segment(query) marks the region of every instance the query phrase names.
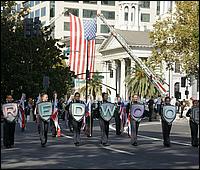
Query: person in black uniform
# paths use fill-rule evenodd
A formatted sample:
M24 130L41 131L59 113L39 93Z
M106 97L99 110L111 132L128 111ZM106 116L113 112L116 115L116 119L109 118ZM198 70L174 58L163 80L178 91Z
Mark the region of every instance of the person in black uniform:
M5 148L9 148L14 147L14 137L15 131L16 121L14 120L11 122L4 118L3 125L3 143L5 147ZM6 100L5 104L8 103L13 103L13 100L12 95L8 95L6 96Z
M74 134L74 144L77 146L81 145L80 144L80 134L81 128L83 121L83 119L80 121L79 122L77 121L72 117L73 132ZM85 104L84 102L80 100L80 93L78 92L76 92L74 96L74 98L69 104L69 108L71 104L74 103L80 103Z
M108 143L109 127L109 121L105 121L100 115L100 108L101 104L106 103L111 103L109 102L108 101L108 94L104 92L102 94L102 100L103 100L102 102L98 102L98 113L99 111L98 115L99 114L98 118L99 116L99 121L101 132L101 144L103 144L105 146L109 146L110 144Z
M194 121L191 116L192 112L192 108L197 107L199 107L199 103L198 100L193 100L193 106L187 111L186 116L189 117L190 117L189 123L191 132L191 143L193 147L198 147L199 143L198 145L198 136L197 138L198 134L198 124L195 122Z
M42 119L38 112L38 104L42 102L47 102L48 100L48 95L45 93L41 93L41 101L35 106L37 107L36 110L36 117L38 125L38 130L40 137L41 142L41 146L44 147L47 142L47 137L48 131L49 121L46 121Z
M122 103L121 98L118 94L116 97L117 97L116 100L116 104L115 102L117 109L116 109L114 114L115 118L116 131L116 135L120 135L121 133L121 122L120 115L121 113L120 108Z
M163 145L166 147L170 147L170 135L169 137L172 125L172 123L169 124L168 122L164 120L164 119L160 114L161 118L162 128L163 138L164 142L163 140ZM164 103L162 103L161 108L161 115L163 112L163 106L166 105L172 105L170 104L171 100L170 97L166 96L168 97L165 97Z
M138 130L141 119L138 119L138 121L134 120L129 114L128 116L130 116L131 132L130 136L131 138L131 143L133 146L137 146L137 138ZM131 112L131 106L135 104L142 104L138 102L138 96L139 95L135 94L132 96L132 100L129 104L128 102L127 109L128 113L130 114Z

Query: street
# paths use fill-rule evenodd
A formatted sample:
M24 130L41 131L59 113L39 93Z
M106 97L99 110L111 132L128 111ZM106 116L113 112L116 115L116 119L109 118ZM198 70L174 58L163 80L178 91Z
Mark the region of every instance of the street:
M144 120L140 123L138 138L138 146L132 146L130 143L130 139L126 132L119 136L115 135L115 129L114 120L112 119L110 123L109 141L111 145L103 147L100 143L100 129L98 120L94 120L93 137L86 137L81 130L81 146L75 146L73 142L73 135L65 126L63 120L60 123L62 129L61 133L62 137L56 138L51 137L50 127L49 129L48 140L45 148L41 147L38 133L35 122L28 122L26 132L21 132L18 124L16 124L15 143L15 148L5 149L3 147L2 135L1 138L1 168L5 169L9 168L26 169L32 168L33 169L76 169L131 169L199 169L199 148L195 148L190 145L190 134L189 123L187 119L176 119L172 125L171 136L171 147L167 148L163 146L161 128L161 124L159 120L155 120L151 122ZM1 125L1 135L3 131L2 124Z

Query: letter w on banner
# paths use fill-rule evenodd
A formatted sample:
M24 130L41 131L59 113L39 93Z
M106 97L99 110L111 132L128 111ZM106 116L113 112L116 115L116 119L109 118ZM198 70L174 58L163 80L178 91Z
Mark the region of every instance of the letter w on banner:
M87 74L83 74L81 73L86 73L87 57L87 51L88 53L88 70L91 72L94 72L95 54L95 40L97 27L96 24L96 19L82 19L71 14L70 15L70 52L71 50L69 64L71 72L72 71L74 71L78 78L85 79ZM93 73L91 73L89 77L92 77ZM77 75L78 74L82 74L81 75Z

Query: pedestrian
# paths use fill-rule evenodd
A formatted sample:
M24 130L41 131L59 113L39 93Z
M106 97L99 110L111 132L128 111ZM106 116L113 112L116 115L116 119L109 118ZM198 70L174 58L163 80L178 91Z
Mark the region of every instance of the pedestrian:
M38 132L40 136L41 144L42 147L44 147L47 142L48 129L49 123L49 119L47 119L46 120L42 118L41 113L42 115L42 110L40 114L39 112L39 108L38 108L41 103L49 102L48 101L48 96L46 92L45 94L45 92L40 94L40 100L37 104L36 107L36 116L38 128ZM49 113L49 117L47 118L50 118L50 116L52 112L52 107L50 102L49 109L44 111Z
M33 117L33 113L34 107L33 100L31 97L28 99L28 103L25 109L26 119L27 121L31 120L32 122L34 118Z
M190 117L189 123L191 132L191 145L194 147L198 147L199 144L198 139L198 124L195 120L192 114L193 109L198 109L198 114L199 112L199 101L197 100L193 100L193 102L191 108L187 111L186 116L189 117Z
M66 113L66 117L65 115L66 121L65 119L66 125L69 129L72 134L73 132L73 120L72 122L73 118L72 116L69 112L69 108L70 104L74 99L74 95L71 95L67 102L66 103L66 108L65 106Z
M115 103L116 105L116 109L114 114L115 118L115 123L116 131L116 135L120 135L121 133L121 121L120 117L122 112L122 103L123 105L121 97L118 95L117 94Z
M149 122L153 121L152 120L152 116L154 112L154 101L153 97L151 97L148 102L149 114Z
M26 94L24 93L22 93L22 96L19 102L19 112L18 121L20 125L21 131L24 132L26 128L26 120L25 107L26 109L28 102L27 104L26 98Z
M161 109L161 113L160 117L161 116L162 131L163 137L163 141L164 139L163 143L165 147L170 147L171 143L170 145L170 133L172 125L172 121L171 123L168 123L165 119L163 115L164 114L163 111L163 107L166 106L172 106L170 102L171 102L171 100L169 96L167 96L162 104Z
M74 103L78 103L86 105L85 104L84 102L80 100L80 94L81 93L77 92L74 94L74 98L69 104L69 114L71 114L72 118L73 131L74 135L74 142L75 146L79 146L80 144L80 135L81 129L83 122L83 117L85 114L84 112L84 114L80 120L78 122L73 115L74 113L73 114L71 110L70 112L72 106L70 106Z
M181 118L183 118L183 114L184 110L186 107L186 102L184 98L183 101L180 102L181 107L180 105L181 109L180 119Z
M54 137L58 136L58 132L60 129L59 123L58 108L58 104L57 93L55 90L53 93L53 98L51 102L52 102L53 111L50 119L50 123L52 135L52 137Z
M109 122L112 117L114 116L114 111L116 110L111 110L112 113L109 112L110 114L110 119L108 120L106 120L103 116L104 114L107 118L108 115L108 108L103 108L107 110L107 112L102 110L102 108L101 108L103 104L110 103L111 105L111 102L108 102L108 94L105 92L103 92L102 95L102 101L98 102L98 106L99 116L100 114L99 118L99 122L101 131L101 144L104 146L108 146L111 144L108 142L109 130ZM112 105L114 106L114 104ZM107 107L109 107L108 105ZM114 108L116 107L112 107ZM110 111L110 108L109 109Z
M16 107L15 109L9 110L11 108L5 109L4 108L4 104L8 104L9 103L14 105L13 100L13 99L12 95L8 95L7 94L6 99L5 103L1 106L3 107L2 109L4 117L3 124L3 144L5 148L9 148L14 147L14 138L16 122L17 110L17 105L15 102ZM13 113L9 115L12 116L12 120L11 118L10 120L8 115L10 111L11 112Z
M161 95L158 95L158 97L156 103L157 111L159 114L160 116L161 114L161 106L162 100Z
M137 94L133 94L135 95L132 95L132 99L130 103L128 104L127 109L129 113L128 118L129 116L130 124L130 131L131 143L133 146L137 146L138 145L137 142L137 136L140 122L142 118L144 111L143 109L143 112L140 118L136 119L135 120L133 116L132 116L133 114L131 113L132 109L133 106L134 108L134 105L141 105L145 106L143 104L139 102L139 98Z

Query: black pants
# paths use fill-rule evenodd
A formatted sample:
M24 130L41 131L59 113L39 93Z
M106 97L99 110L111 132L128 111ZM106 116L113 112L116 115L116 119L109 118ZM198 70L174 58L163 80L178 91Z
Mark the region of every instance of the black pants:
M57 133L54 121L50 118L50 125L53 138L54 136L55 138Z
M80 143L80 134L81 128L83 121L82 119L80 122L79 122L73 119L72 122L73 126L74 140L75 145L76 143Z
M198 124L197 124L191 120L189 121L191 133L191 142L192 146L198 146L198 135L197 137L198 133Z
M100 127L101 131L101 143L106 143L104 144L108 143L109 128L109 121L105 121L104 119L100 117L99 120Z
M162 121L162 126L163 140L164 140L163 144L166 145L170 145L170 137L169 137L172 125L173 124L168 124L167 122L162 119L161 123Z
M115 115L115 119L116 131L116 135L120 135L121 133L120 129L121 131L121 126L120 113L117 111L116 110L114 117Z
M149 121L153 120L152 119L152 117L154 109L153 108L149 108Z
M69 112L67 113L68 125L70 132L73 132L73 117L72 116Z
M136 141L137 143L137 138L138 130L140 122L137 121L131 118L130 122L131 124L131 144L135 143Z
M3 128L3 143L5 147L11 147L11 145L14 145L14 139L15 127L16 123L15 121L11 122L8 121L4 119Z
M88 116L87 118L86 116L86 132L87 136L90 136L90 132L91 132L91 136L92 136L93 126L93 114L92 117ZM91 120L91 125L90 122L90 118ZM91 131L90 129L91 126Z
M45 145L47 142L47 138L48 130L49 122L47 121L42 120L41 117L38 117L38 130L41 142L41 145Z

